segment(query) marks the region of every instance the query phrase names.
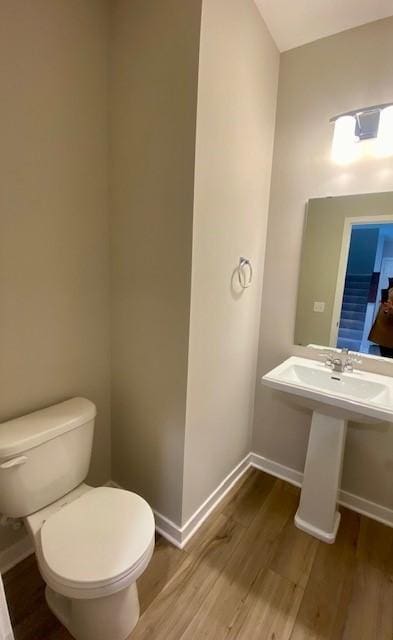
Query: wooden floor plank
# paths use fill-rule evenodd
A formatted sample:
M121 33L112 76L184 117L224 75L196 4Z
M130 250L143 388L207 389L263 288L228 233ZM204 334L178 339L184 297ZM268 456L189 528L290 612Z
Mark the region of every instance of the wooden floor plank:
M254 583L235 619L233 625L228 631L225 640L237 640L241 638L249 640L273 639L282 640L289 640L304 592L302 588L270 570L266 569L261 571L257 579Z
M255 515L259 508L271 491L275 482L275 478L261 473L256 469L252 469L251 472L245 481L222 511L226 515L243 525L247 527L250 525Z
M281 534L277 543L277 550L270 564L270 568L276 573L305 589L307 584L315 557L319 543L316 539L301 531L295 526L293 518L290 518Z
M142 616L129 640L393 640L393 529L343 509L341 523L336 543L328 546L295 529L293 518L298 504L299 490L256 470L249 470L181 552L162 538L158 536L155 552L149 566L138 582ZM4 583L16 640L72 640L70 635L48 609L44 595L45 586L39 574L35 558L31 556L3 576Z
M217 512L223 513L226 508L230 502L234 499L241 490L243 486L248 480L254 474L256 470L252 467L248 467L247 469L241 476L237 481L225 495L217 506L216 509Z
M169 583L161 592L141 618L132 636L132 640L168 640L168 638L180 638L182 634L202 605L217 579L224 569L229 558L245 531L243 527L232 520L220 515L216 522L216 531L205 539L203 544L189 554L186 560Z
M186 557L186 553L177 548L159 535L156 541L155 550L151 561L149 565L137 582L141 613L145 611L170 580Z
M357 553L357 565L353 587L352 596L344 631L343 640L368 640L373 637L379 640L393 640L393 530L379 523L364 517L361 522Z
M274 554L279 535L289 518L293 517L297 503L296 495L286 489L286 485L280 481L276 481L274 487L266 500L260 506L251 524L245 532L223 571L211 589L203 604L192 620L180 639L188 640L203 638L211 640L219 640L226 637L227 631L262 568L267 566Z
M356 563L356 547L359 529L359 515L343 509L339 532L335 543L331 545L323 543L319 544L308 582L291 637L291 640L337 640L342 638L343 631L351 597Z
M39 573L35 557L31 555L12 569L4 574L3 579L13 629L16 640L72 640L72 637L51 612L47 606L44 593L45 585Z
M38 570L35 556L31 555L17 565L12 569L4 574L3 579L5 589L12 623L15 626L25 618L35 611L43 599L44 591L44 585ZM28 598L24 597L26 593L30 594Z

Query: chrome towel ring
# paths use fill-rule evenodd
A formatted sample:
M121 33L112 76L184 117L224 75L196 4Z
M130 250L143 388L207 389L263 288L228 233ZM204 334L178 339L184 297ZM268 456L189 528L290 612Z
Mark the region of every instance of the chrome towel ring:
M252 285L253 272L250 260L244 257L240 257L238 268L238 275L239 283L242 289L248 288Z

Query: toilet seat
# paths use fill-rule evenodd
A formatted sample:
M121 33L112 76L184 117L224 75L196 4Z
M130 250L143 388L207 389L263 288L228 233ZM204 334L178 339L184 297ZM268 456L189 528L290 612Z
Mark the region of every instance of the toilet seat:
M49 517L42 527L40 533L39 563L45 580L57 593L77 599L103 597L124 588L136 580L146 567L151 557L154 547L154 518L151 508L141 497L131 492L107 487L101 487L87 492Z

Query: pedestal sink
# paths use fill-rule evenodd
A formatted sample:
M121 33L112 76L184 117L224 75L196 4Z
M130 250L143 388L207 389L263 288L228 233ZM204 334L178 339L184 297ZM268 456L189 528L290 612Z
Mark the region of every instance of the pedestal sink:
M340 520L340 514L337 509L337 497L340 486L347 427L347 420L368 423L393 420L393 378L364 371L336 373L317 361L296 357L291 357L261 378L264 384L276 390L290 395L296 403L309 408L313 411L311 427L299 507L295 517L295 523L297 527L325 542L333 543L336 537Z

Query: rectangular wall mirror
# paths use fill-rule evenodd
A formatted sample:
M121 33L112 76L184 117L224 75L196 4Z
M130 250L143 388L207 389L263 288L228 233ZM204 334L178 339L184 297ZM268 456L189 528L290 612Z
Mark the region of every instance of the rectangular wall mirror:
M303 240L295 331L295 344L307 346L313 345L343 348L375 356L393 357L393 192L378 193L310 199L306 209L306 220Z

